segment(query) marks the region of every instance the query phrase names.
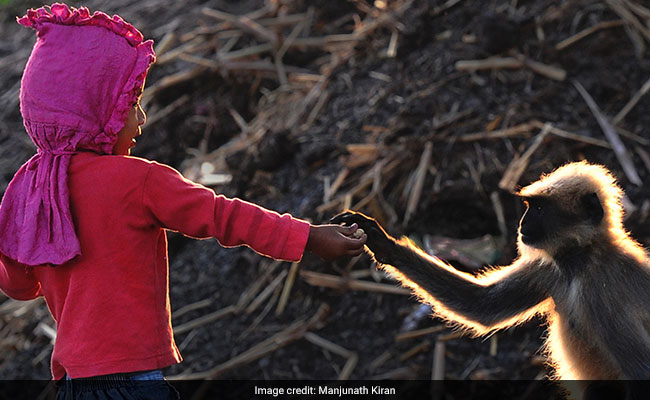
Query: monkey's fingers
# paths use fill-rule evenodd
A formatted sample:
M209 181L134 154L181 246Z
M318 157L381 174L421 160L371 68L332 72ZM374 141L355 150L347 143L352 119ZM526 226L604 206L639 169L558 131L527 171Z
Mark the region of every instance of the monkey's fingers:
M365 230L365 228L370 226L376 224L374 220L368 217L361 213L352 211L346 211L337 215L330 220L331 223L336 224L352 225L352 224L356 223Z
M385 233L384 231L379 228L375 227L369 227L365 232L367 236L366 246L372 251L375 252L392 244L393 242Z
M330 223L339 225L343 224L347 226L352 225L352 223L348 221L354 213L347 211L346 211L339 214L338 214L330 219Z
M367 236L367 240L366 245L374 252L378 251L381 252L383 248L386 248L393 243L392 239L375 220L361 213L352 211L347 211L338 215L331 219L331 223L349 225L357 224L359 228L363 230Z

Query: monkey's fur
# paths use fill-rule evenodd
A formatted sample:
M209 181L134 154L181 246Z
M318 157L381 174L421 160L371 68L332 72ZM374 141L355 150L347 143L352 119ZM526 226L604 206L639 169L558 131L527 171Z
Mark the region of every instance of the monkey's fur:
M518 243L519 257L509 266L497 267L478 277L460 272L442 261L426 254L405 239L397 240L387 234L374 220L359 213L347 212L336 216L331 222L348 224L357 223L368 235L366 246L380 265L404 285L413 289L421 300L432 305L435 314L481 335L525 321L538 313L546 318L549 332L545 347L555 378L588 380L615 379L650 379L650 267L645 250L627 234L623 226L621 200L623 193L610 172L602 166L579 162L566 165L519 191L528 207L519 224Z

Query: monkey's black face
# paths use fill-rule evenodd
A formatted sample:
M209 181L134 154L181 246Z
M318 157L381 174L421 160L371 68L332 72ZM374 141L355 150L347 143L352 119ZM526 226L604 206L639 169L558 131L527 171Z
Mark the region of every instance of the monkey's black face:
M524 201L527 208L520 221L519 230L523 243L535 247L542 244L549 237L550 227L550 220L555 218L553 210L556 207L552 207L548 200L541 198L526 198Z
M542 197L533 197L523 198L527 208L521 219L519 229L523 243L532 247L543 248L549 240L562 240L566 235L567 231L572 229L579 224L589 224L595 227L599 224L604 215L602 207L595 192L580 197L580 211L576 213L570 213L564 210L550 199Z
M523 199L527 208L521 220L519 229L523 243L530 246L538 248L544 248L549 241L555 240L563 235L565 231L579 222L579 217L565 212L548 198L540 197L531 197Z

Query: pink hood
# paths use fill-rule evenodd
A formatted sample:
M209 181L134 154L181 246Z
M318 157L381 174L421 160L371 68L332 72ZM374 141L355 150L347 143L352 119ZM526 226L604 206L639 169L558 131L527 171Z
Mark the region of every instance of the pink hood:
M0 207L0 251L16 261L32 266L45 264L58 265L65 263L81 253L70 210L67 183L67 171L72 154L81 151L90 151L102 154L111 154L119 132L124 125L127 114L135 102L149 67L155 60L152 40L143 41L142 33L115 14L112 18L98 11L91 15L86 8L76 9L57 3L50 6L28 11L26 16L18 19L18 23L36 29L38 38L25 68L21 84L20 106L26 130L37 147L37 153L20 168L8 186Z

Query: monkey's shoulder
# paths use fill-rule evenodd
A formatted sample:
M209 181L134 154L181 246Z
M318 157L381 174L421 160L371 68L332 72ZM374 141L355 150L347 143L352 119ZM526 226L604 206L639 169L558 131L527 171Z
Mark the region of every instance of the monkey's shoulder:
M558 274L554 280L553 297L557 299L561 298L574 305L578 299L589 298L592 303L597 303L602 299L602 307L612 308L610 298L614 296L620 299L628 299L650 305L650 266L646 261L641 262L631 255L615 247L607 246L571 246L558 251L553 260ZM622 305L626 302L616 302L616 304Z
M650 274L650 265L646 262L640 262L632 256L613 246L601 246L594 245L590 246L567 246L557 250L553 260L557 267L565 276L570 277L588 271L589 274L594 273L598 273L598 268L603 268L602 273L612 272L616 268L622 273L630 273L629 269L641 271L644 274Z

